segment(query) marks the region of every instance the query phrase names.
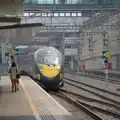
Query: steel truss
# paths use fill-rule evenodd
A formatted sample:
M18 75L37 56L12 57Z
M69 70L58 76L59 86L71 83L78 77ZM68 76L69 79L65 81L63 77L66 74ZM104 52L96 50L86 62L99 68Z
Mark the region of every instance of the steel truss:
M35 5L37 4L33 4L31 5L25 5L24 8L24 12L35 12L39 11L37 12L44 11L49 11L54 12L59 11L63 12L61 11L97 11L97 12L102 10L104 11L108 10L111 11L115 11L119 9L120 7L120 5L99 5L93 4L95 5L85 4L70 4L72 5L68 4L61 5L59 4L60 5L54 4L39 4Z

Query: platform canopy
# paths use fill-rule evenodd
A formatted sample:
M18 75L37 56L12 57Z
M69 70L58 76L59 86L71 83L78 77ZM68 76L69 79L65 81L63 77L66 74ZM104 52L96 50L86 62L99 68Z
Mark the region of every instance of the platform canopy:
M22 14L23 8L23 6L24 0L0 0L0 22L20 22Z

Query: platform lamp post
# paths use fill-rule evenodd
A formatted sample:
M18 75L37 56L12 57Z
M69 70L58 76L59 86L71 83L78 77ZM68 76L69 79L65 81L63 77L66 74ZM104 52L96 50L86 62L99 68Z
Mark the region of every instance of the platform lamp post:
M65 50L65 40L64 36L65 38L65 33L63 33L61 45L62 50L61 48L62 52L61 50L62 53L63 59L64 62L65 60L65 52L64 54Z
M109 57L106 57L107 54L109 54L108 47L108 35L106 31L104 31L103 33L102 31L103 39L103 54L102 52L103 56L104 60L105 59L104 63L108 65L108 62L107 64ZM109 75L108 77L109 74L108 67L105 67L105 72L104 70L106 79L104 80L106 80L105 85L105 89L108 89L108 81Z
M105 71L106 79L106 83L105 87L107 90L108 86L108 73L109 73L107 69Z

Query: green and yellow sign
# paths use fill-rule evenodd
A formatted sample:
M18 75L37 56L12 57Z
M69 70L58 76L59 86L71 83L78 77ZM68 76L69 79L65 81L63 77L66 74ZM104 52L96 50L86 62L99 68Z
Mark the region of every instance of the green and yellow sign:
M103 55L103 58L107 59L111 59L111 55L109 51L108 50L104 50L102 51Z
M19 49L18 48L14 48L12 51L12 55L19 55Z

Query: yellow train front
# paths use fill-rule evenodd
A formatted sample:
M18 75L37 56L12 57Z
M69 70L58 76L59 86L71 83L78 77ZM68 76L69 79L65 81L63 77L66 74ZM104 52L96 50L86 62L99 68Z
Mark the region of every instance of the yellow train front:
M40 85L44 88L50 90L59 90L59 88L63 87L63 60L61 52L56 49L52 47L43 47L41 48L34 53L34 62L35 60L34 69L34 76L36 76L36 78Z

